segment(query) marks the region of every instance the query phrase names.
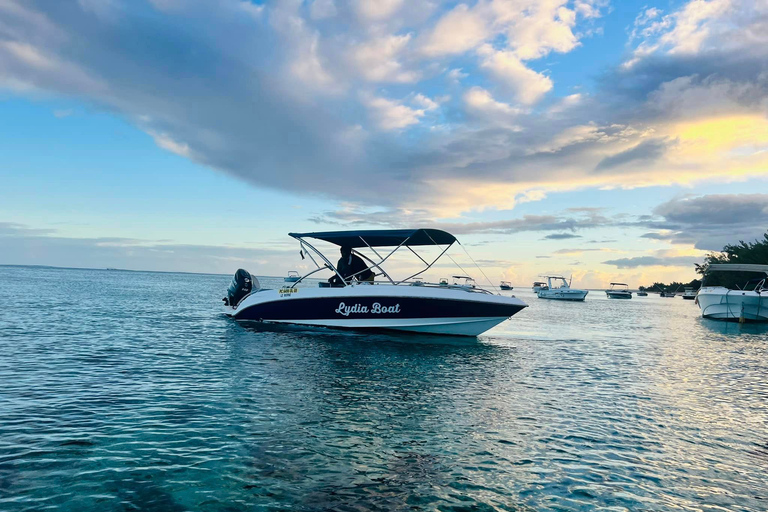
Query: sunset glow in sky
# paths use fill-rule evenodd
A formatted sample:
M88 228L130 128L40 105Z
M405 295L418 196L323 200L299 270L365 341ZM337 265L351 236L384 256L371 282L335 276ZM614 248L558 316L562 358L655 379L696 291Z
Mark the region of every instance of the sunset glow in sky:
M454 232L495 283L502 278L526 287L541 273L574 275L574 285L599 288L617 280L636 285L694 278L693 263L727 243L755 239L768 229L768 2L764 0L617 1L601 0L481 0L477 1L333 0L256 2L231 0L0 0L0 263L231 273L241 266L261 276L308 268L287 232L367 228L434 227ZM438 268L430 279L450 273Z

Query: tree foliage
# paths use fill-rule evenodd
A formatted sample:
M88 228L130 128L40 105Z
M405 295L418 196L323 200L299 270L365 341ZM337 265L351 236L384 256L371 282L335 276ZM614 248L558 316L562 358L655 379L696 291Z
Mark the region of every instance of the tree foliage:
M695 264L696 273L704 275L707 266L711 264L768 264L768 231L761 238L751 242L740 241L736 244L727 244L720 253L711 253L706 256L703 264ZM711 286L724 286L730 288L742 288L752 279L756 277L756 273L744 272L714 272L706 276L706 285Z
M674 292L682 290L686 287L690 287L697 290L701 285L701 280L697 279L694 279L687 283L673 281L672 283L668 284L657 282L650 286L640 286L638 290L652 292Z

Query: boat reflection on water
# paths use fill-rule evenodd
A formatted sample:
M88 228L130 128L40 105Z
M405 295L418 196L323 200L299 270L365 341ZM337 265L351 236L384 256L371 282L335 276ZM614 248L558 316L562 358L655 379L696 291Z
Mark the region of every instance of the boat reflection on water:
M700 326L708 331L717 334L728 336L738 337L744 335L768 335L768 323L748 322L744 323L734 322L727 322L714 319L699 317L698 320Z

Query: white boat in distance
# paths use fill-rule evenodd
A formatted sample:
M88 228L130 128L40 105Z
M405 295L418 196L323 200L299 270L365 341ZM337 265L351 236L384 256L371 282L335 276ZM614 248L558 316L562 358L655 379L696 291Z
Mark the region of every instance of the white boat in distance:
M545 284L547 283L543 282L536 281L535 283L534 281L532 288L535 293L539 293L537 292L543 287L547 285Z
M570 284L563 276L540 276L547 279L547 284L539 289L537 296L542 299L574 301L584 301L588 293L587 290L574 289L570 288Z
M682 295L682 298L686 300L694 300L696 297L697 293L696 289L695 291L692 287L684 287L684 291Z
M627 284L623 283L610 283L610 288L606 292L607 297L613 299L632 299L632 294L629 290Z
M292 282L290 283L296 282L300 280L300 276L298 272L296 271L289 271L287 277L283 278L285 282Z
M503 290L513 290L513 286L512 286L511 282L507 281L501 281L500 284L500 289Z
M357 329L385 329L437 334L476 336L506 320L528 305L514 296L496 295L475 285L468 276L454 276L455 280L463 279L463 283L449 284L443 280L438 284L414 280L435 264L457 240L453 235L437 229L405 229L295 233L288 234L299 241L302 255L307 254L317 268L303 276L293 285L276 290L262 290L246 271L238 269L225 300L225 314L237 320L242 320ZM355 275L343 277L328 257L312 245L316 239L342 247L351 248L353 253L367 261L376 277L384 277L385 282L357 281ZM382 267L400 248L406 248L424 262L424 268L402 280L394 280ZM332 286L327 282L321 282L318 287L298 287L302 280L315 273L327 269L336 274L339 286ZM438 246L442 251L430 263L413 249L420 246ZM378 252L385 247L392 250Z
M743 322L747 321L762 322L768 322L768 265L746 264L712 264L707 267L701 287L696 296L696 302L700 308L703 318ZM722 286L706 286L707 274L715 272L754 272L761 276L746 283L743 289L732 290ZM752 285L752 290L745 289Z

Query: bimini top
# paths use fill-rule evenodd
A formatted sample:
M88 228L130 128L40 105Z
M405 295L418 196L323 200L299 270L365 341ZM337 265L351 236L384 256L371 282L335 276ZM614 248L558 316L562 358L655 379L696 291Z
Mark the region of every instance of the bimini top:
M289 233L289 236L297 239L312 238L323 240L339 246L344 246L354 248L369 247L394 247L402 245L409 246L444 245L452 244L457 241L454 236L444 231L435 229L402 229L398 230L374 230L340 231L301 233Z
M749 272L759 272L768 274L768 265L752 264L711 264L706 267L706 271L726 271Z

